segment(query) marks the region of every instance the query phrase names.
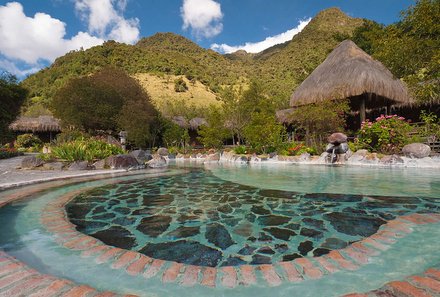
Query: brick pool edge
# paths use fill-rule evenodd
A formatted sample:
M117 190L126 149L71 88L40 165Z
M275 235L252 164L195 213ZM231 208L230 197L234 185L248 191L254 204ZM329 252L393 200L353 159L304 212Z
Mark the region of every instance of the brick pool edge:
M68 220L64 207L66 203L88 188L83 188L79 191L72 192L49 203L41 217L42 223L49 232L55 235L59 244L71 250L79 251L82 257L91 257L98 263L107 263L114 269L118 269L132 276L142 275L146 278L157 276L165 283L173 282L185 286L200 285L210 287L219 286L232 289L237 286L247 286L257 283L258 278L266 281L269 286L277 286L285 282L300 282L305 280L322 278L323 276L343 270L355 270L368 263L369 259L387 249L400 238L411 232L413 226L440 222L440 214L414 214L400 217L381 226L378 232L343 249L335 250L324 256L296 259L292 261L273 264L233 266L218 268L194 266L151 258L137 252L111 247L92 237L76 231L75 226ZM0 249L0 295L15 293L33 297L57 295L66 296L123 296L108 292L100 292L88 286L76 284L68 280L49 275L41 274ZM382 296L384 292L388 296L401 296L398 294L419 294L413 296L432 296L440 291L440 271L431 267L421 276L412 276L403 281L393 281L376 290L365 293L353 293L344 296L349 297ZM51 183L50 185L43 185L0 198L0 207L53 187Z

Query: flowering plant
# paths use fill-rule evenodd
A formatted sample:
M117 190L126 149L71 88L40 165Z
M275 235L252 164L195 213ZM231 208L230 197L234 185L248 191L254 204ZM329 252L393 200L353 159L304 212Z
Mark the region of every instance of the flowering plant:
M410 142L410 138L409 134L412 130L412 128L405 118L394 115L382 115L373 122L367 120L361 124L361 128L358 132L358 136L356 142L362 147L370 150L371 151L389 154L400 152L404 145Z

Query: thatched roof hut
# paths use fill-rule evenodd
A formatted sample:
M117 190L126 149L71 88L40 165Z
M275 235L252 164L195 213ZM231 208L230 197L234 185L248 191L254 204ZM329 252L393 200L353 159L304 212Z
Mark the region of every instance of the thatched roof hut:
M198 117L196 117L188 121L184 116L176 116L172 118L171 117L171 121L176 124L182 128L188 129L188 128L192 130L197 130L200 126L205 125L207 125L207 123L206 119Z
M407 105L412 103L412 99L409 96L406 86L398 79L394 78L393 74L381 63L370 56L362 50L353 42L349 40L345 40L336 47L329 55L293 93L290 100L290 105L293 107L316 103L326 100L333 100L337 99L350 98L351 106L354 110L359 110L361 115L361 121L365 121L365 109L382 107L394 105Z
M41 116L37 117L19 117L17 120L10 124L9 128L14 131L27 132L60 132L61 130L60 120L55 118L52 116Z
M189 124L186 118L182 116L176 116L171 118L171 121L182 128L183 128L187 129L189 126Z

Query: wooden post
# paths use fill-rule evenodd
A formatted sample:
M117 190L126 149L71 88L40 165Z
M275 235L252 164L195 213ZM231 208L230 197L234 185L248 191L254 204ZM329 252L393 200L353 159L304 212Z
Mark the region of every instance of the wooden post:
M386 115L391 115L391 107L390 103L387 103L386 110Z
M366 111L365 100L365 96L362 96L362 98L360 104L360 108L359 113L360 111L360 124L362 125L363 122L365 122L366 116Z

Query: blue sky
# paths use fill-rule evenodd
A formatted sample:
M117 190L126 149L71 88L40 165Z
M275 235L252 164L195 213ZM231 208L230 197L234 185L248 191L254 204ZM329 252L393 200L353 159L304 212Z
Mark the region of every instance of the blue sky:
M0 0L0 69L9 71L21 78L49 65L56 58L71 50L90 47L111 39L131 44L136 43L140 38L153 35L157 32L172 32L183 35L205 48L211 48L223 53L243 48L250 52L257 52L275 44L289 40L306 25L308 21L320 11L330 7L339 7L350 16L370 19L385 24L396 22L401 11L414 4L414 0L233 0L37 0L26 0L8 1Z

